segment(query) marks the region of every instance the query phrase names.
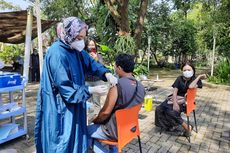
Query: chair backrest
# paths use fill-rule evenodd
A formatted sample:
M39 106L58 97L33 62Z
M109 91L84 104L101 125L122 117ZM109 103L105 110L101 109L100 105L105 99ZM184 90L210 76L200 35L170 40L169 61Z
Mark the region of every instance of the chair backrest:
M186 103L186 113L185 111L186 116L189 116L190 113L193 112L194 109L195 111L196 103L195 104L196 90L198 89L194 88L190 88L187 90Z
M127 144L134 138L135 138L140 135L138 119L138 115L142 104L138 104L130 108L118 110L115 112L117 125L118 139L118 151L121 152L121 149Z

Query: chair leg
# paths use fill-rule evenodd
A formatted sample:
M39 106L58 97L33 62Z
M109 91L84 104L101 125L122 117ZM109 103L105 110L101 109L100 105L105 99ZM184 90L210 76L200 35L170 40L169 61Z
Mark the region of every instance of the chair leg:
M141 144L140 136L138 136L138 140L139 144L140 153L142 153L142 149Z
M198 132L196 119L195 110L193 110L194 118L195 125L196 131L197 134Z
M160 131L160 136L162 134L163 130L163 128L161 128Z
M187 124L189 129L189 124L190 126L189 121L189 116L187 116ZM189 144L190 142L190 136L189 134L188 138Z

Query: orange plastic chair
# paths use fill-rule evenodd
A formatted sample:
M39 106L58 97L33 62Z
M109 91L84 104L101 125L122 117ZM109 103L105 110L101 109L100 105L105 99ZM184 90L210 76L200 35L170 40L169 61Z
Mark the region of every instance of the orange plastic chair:
M197 129L197 125L195 112L196 104L195 100L196 94L197 89L195 88L189 88L187 91L186 100L186 104L185 102L186 106L186 110L185 113L187 117L187 124L190 125L189 122L189 116L191 112L193 112L195 125L196 130L196 134L198 132ZM190 143L190 137L189 135L188 140Z
M117 125L118 141L113 141L97 139L101 142L110 145L117 145L118 149L118 152L120 153L122 152L122 148L135 138L138 137L139 147L141 153L142 153L141 143L140 136L139 124L138 119L138 115L142 104L140 104L130 108L117 110L116 113L115 111Z

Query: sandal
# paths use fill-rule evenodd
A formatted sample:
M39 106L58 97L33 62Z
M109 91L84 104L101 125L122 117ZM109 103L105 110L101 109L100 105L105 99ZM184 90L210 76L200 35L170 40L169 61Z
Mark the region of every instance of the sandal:
M193 126L191 125L189 125L189 129L191 129L189 131L187 130L184 131L183 134L186 138L187 137L191 136L191 133L193 129Z
M190 124L189 126L190 132L193 131L194 126Z

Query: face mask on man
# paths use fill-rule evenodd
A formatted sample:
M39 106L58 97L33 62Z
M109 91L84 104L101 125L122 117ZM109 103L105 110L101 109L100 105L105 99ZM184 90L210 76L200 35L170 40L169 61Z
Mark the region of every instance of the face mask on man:
M81 51L84 49L85 45L85 44L84 40L74 40L76 41L72 42L70 46L72 46L70 47L76 50Z
M187 71L183 71L183 76L187 78L191 78L193 75L193 71L185 70Z

